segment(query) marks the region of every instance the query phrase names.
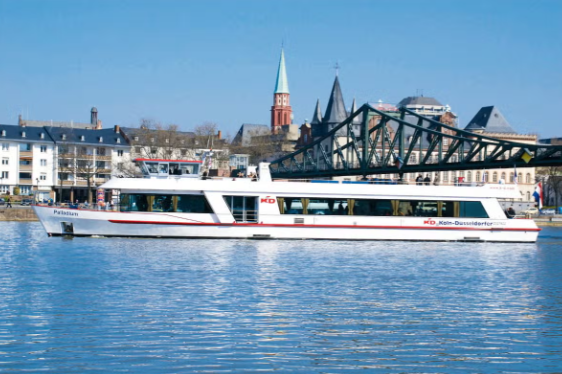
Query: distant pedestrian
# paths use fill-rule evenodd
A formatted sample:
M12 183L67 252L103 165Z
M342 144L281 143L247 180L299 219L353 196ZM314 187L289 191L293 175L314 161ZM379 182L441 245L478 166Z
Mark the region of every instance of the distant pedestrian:
M439 184L439 175L436 175L433 182L433 185L438 186Z
M428 186L431 184L431 180L429 176L430 175L426 175L426 177L424 179L424 184Z
M415 182L416 180L416 185L422 185L423 183L423 178L421 174L419 174L416 179Z
M7 201L7 207L5 208L13 208L11 202L11 196L8 196Z

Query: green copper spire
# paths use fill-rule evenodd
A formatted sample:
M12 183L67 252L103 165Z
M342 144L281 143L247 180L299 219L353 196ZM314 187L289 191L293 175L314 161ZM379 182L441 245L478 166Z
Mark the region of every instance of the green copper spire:
M275 89L274 93L282 93L289 94L289 88L286 71L284 53L283 48L281 51L281 55L278 69L277 78Z

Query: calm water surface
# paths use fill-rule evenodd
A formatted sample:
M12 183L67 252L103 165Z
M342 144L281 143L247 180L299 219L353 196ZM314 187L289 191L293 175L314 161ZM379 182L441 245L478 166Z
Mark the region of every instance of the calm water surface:
M534 372L549 373L562 372L562 229L544 228L538 244L499 244L297 241L96 239L92 238L48 238L38 223L0 223L0 372L82 373L86 372L195 373L287 372L312 373L383 372L455 373L459 372L504 373Z

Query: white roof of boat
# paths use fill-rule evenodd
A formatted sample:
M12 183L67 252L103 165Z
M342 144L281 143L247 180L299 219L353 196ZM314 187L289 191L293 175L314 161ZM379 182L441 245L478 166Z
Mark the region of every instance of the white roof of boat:
M400 185L349 183L320 183L276 181L271 182L253 181L249 178L219 178L204 180L198 179L172 178L165 179L114 178L99 187L106 189L116 189L131 192L154 192L159 191L163 193L194 192L218 192L226 195L231 194L286 195L321 196L326 195L347 197L370 196L390 197L457 198L522 198L517 185L509 184L486 184L482 186L436 186Z

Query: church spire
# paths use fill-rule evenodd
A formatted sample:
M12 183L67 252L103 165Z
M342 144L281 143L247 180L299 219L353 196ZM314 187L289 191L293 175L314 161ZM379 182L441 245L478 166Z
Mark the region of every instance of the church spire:
M344 103L338 76L336 76L333 86L329 101L327 107L326 112L323 119L323 123L328 124L337 124L343 121L347 118L347 112Z
M284 51L285 50L281 49L281 53L278 70L276 84L274 93L276 94L281 93L285 94L289 94L289 88L286 70L285 64Z
M313 115L311 123L311 125L316 125L321 123L322 121L322 116L320 104L319 100L318 98L316 105Z
M271 130L273 134L278 133L281 126L291 124L292 120L292 109L290 105L290 96L285 64L284 51L285 50L281 49L281 55L278 70L274 96L273 105L271 108Z

